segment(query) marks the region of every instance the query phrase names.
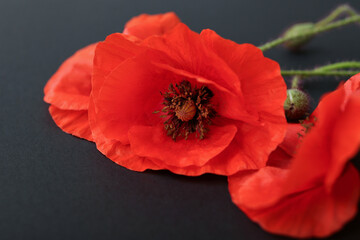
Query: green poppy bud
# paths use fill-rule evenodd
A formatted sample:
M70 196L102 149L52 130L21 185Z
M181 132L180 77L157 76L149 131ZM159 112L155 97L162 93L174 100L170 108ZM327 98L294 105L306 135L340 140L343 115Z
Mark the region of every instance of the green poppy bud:
M286 117L288 121L295 121L303 119L308 113L310 108L310 103L308 95L302 91L298 89L288 89L287 92L287 98L284 104L284 108Z
M283 37L289 37L299 35L304 35L295 39L285 42L284 45L289 49L295 51L299 50L302 47L310 41L313 37L313 35L310 35L304 34L314 29L315 25L314 23L308 22L306 23L302 23L296 24L291 27L284 33Z

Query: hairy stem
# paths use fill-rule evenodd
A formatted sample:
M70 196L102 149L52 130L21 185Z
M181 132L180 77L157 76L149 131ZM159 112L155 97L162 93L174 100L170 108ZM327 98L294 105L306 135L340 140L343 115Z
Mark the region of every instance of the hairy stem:
M324 26L315 27L314 29L295 35L293 35L286 37L279 37L279 38L264 44L264 45L259 46L259 47L263 52L270 49L275 47L288 41L295 40L299 38L301 38L313 36L318 34L324 32L344 26L352 23L359 22L360 22L360 15L355 15L350 17L330 23Z
M292 80L291 84L291 88L293 89L297 89L299 86L300 80L300 76L296 75L295 75Z
M318 22L317 21L316 26L323 26L328 24L335 20L343 14L347 14L349 16L353 16L357 15L356 11L348 5L346 4L342 5L341 5L338 7L326 17Z
M314 70L323 71L329 71L343 69L360 69L360 62L356 61L343 61L345 62L340 62L323 66L317 68Z
M299 76L303 77L320 76L352 76L360 72L360 71L327 71L309 70L282 70L281 73L284 76Z

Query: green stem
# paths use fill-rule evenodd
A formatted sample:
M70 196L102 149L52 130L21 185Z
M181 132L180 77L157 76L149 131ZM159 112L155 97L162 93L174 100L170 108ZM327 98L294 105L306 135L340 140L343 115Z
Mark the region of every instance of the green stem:
M344 13L348 15L349 16L353 16L357 15L356 11L346 4L345 4L338 7L326 17L318 22L316 24L317 27L326 25L330 23L335 20Z
M327 71L309 70L282 70L281 73L284 76L299 76L303 77L320 76L352 76L360 72L360 70L358 71Z
M301 76L295 75L293 79L292 78L291 87L293 89L297 89L299 87L300 77Z
M277 39L260 46L259 47L263 52L291 40L295 40L299 38L311 37L320 33L328 31L337 28L356 22L360 22L360 15L356 15L340 20L336 21L324 26L317 27L312 30L310 30L306 32L300 33L296 35L292 35L287 37L281 37Z
M344 61L346 62L341 62L332 64L319 67L314 70L321 71L328 71L342 69L360 69L360 62L356 61Z

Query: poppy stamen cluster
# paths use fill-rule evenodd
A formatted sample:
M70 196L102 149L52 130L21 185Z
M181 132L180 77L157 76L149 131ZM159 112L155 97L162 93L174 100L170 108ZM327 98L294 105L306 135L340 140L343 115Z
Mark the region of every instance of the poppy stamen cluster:
M308 116L303 120L299 120L300 125L303 127L300 131L301 132L297 133L300 138L303 137L314 127L317 120L316 116Z
M164 127L168 135L175 141L179 136L188 139L189 134L196 132L196 136L200 139L204 139L206 134L209 130L208 126L212 124L211 119L215 117L216 113L210 101L214 94L208 87L204 86L200 88L192 87L190 81L184 80L178 84L170 84L167 92L161 93L164 98L164 102L162 103L165 107L161 111L167 115L161 115L168 118L164 123Z

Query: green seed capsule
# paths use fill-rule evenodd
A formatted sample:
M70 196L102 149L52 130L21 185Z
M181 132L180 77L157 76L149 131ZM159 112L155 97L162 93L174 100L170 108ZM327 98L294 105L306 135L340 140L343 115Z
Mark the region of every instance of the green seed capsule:
M287 98L284 104L284 108L286 117L288 121L295 121L300 120L305 118L309 111L310 107L310 103L308 95L302 91L298 89L288 89L287 92Z

